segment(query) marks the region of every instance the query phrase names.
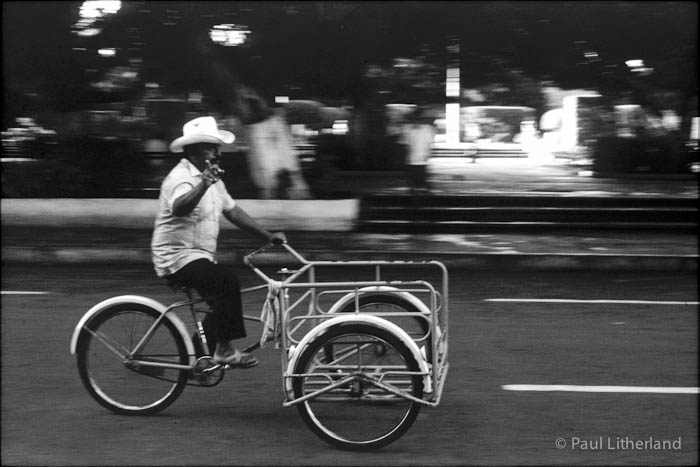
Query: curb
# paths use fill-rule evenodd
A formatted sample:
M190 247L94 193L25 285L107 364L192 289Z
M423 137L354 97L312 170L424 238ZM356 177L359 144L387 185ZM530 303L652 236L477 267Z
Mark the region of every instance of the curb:
M349 250L341 253L330 251L304 251L306 258L315 261L372 260L411 262L440 261L449 268L481 270L584 270L655 271L697 272L698 257L690 255L618 255L535 253L442 253L398 251L394 252L361 250L357 251ZM54 263L69 264L138 264L151 265L151 255L150 250L139 248L48 248L23 247L2 247L3 264L17 263L46 264ZM282 267L295 263L287 253L266 252L256 257L255 263L262 266ZM234 252L220 254L220 263L236 266L244 266L241 255Z
M158 199L123 199L101 198L83 199L62 198L58 199L0 199L0 206L2 213L2 224L9 226L30 226L53 227L65 226L78 227L114 227L116 224L133 228L152 228L158 205ZM325 200L250 200L243 199L236 202L265 227L272 230L329 231L348 231L353 229L359 210L359 199ZM223 218L221 224L221 229L236 229Z

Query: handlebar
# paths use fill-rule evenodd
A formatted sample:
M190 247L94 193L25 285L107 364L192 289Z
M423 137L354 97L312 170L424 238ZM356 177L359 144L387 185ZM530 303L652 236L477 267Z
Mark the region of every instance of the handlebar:
M254 265L251 260L253 257L270 249L275 246L281 245L283 247L296 259L303 264L308 264L308 261L298 252L286 242L280 243L272 241L267 243L255 251L243 257L243 261L245 265L249 267L258 275L267 282L273 280Z
M249 266L253 266L250 260L253 257L268 250L274 246L281 245L293 256L298 260L305 264L309 262L306 259L286 242L280 243L274 242L276 241L272 241L267 243L255 251L243 257L243 262Z

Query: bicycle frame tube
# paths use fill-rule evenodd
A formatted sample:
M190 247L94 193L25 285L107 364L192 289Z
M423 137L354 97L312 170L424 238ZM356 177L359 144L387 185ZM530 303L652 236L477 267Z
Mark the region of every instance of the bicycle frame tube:
M371 377L364 373L357 373L348 376L326 386L316 391L290 401L283 402L283 407L290 407L318 397L321 395L343 386L356 380L362 381L376 386L399 397L429 406L437 405L425 400L417 398L396 388L392 385L383 382L379 379ZM287 378L294 378L312 376L319 377L317 372L312 374L298 374L288 375ZM425 376L425 374L420 372L400 372L400 374L408 376Z
M160 315L136 345L129 353L126 357L130 358L142 349L154 333L156 329L161 323L168 313L177 308L203 302L205 299L198 299L194 300L190 300L181 302L177 302L169 306L164 310L160 312ZM151 366L165 366L173 368L180 368L182 365L168 364L160 364ZM142 364L150 364L156 362L143 362ZM195 319L195 323L199 321ZM184 368L190 368L188 366Z

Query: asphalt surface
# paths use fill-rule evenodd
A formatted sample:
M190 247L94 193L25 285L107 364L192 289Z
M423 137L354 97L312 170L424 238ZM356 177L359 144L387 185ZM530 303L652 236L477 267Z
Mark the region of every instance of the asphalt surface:
M509 391L504 386L516 384L548 384L683 387L698 387L697 284L695 274L635 272L498 272L450 271L450 371L440 407L423 410L407 434L387 448L368 454L339 451L325 444L308 430L294 408L282 408L280 353L271 346L256 353L262 364L252 370L228 372L222 383L212 388L189 387L169 409L154 417L115 416L92 400L80 383L74 358L67 350L75 323L89 307L108 297L127 293L144 295L168 304L181 298L156 279L147 265L57 265L15 264L2 267L2 465L698 465L698 394L600 393ZM617 440L650 440L680 441L666 449L616 449ZM247 313L257 314L263 298L255 294L243 300ZM255 283L251 271L239 271L244 287ZM564 303L546 302L552 299L603 300L599 302ZM432 281L428 273L419 269L417 273ZM533 302L500 301L537 299ZM602 436L604 445L593 446Z

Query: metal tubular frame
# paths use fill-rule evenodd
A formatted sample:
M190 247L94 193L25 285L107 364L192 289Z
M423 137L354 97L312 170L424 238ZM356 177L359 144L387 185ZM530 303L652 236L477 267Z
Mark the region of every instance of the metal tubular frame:
M341 315L322 310L319 298L332 294L342 294L355 293L355 313L359 313L359 299L364 292L359 289L366 287L391 287L397 290L377 290L378 293L394 294L401 297L401 293L418 294L428 294L430 316L414 313L367 313L372 315L397 317L402 316L419 317L429 322L429 331L415 342L423 342L431 335L432 358L428 366L428 373L403 372L407 374L418 374L431 377L432 391L424 396L424 399L418 399L385 382L369 378L370 382L393 394L426 405L434 407L439 405L449 367L448 356L448 272L443 263L436 261L407 262L403 261L311 261L306 259L285 242L284 247L302 266L295 271L291 271L286 279L279 283L279 295L281 327L282 367L286 369L291 357L290 346L299 344L301 339L294 339L293 334L306 322L317 322ZM398 281L382 280L383 269L394 268L425 267L427 266L437 267L441 273L441 290L437 291L430 283L422 280ZM316 280L316 270L325 267L373 267L375 279L370 281L346 281L324 282ZM274 281L251 262L251 258L271 248L271 243L244 257L244 263L252 269L259 277L269 284ZM297 399L284 401L283 406L296 405L340 386L340 384L333 384ZM291 316L292 312L308 298L310 300L308 313L297 316ZM289 304L289 291L307 289L293 304ZM283 389L289 379L303 375L289 374L283 369ZM305 283L298 280L307 273L308 279ZM358 376L348 377L353 379Z

